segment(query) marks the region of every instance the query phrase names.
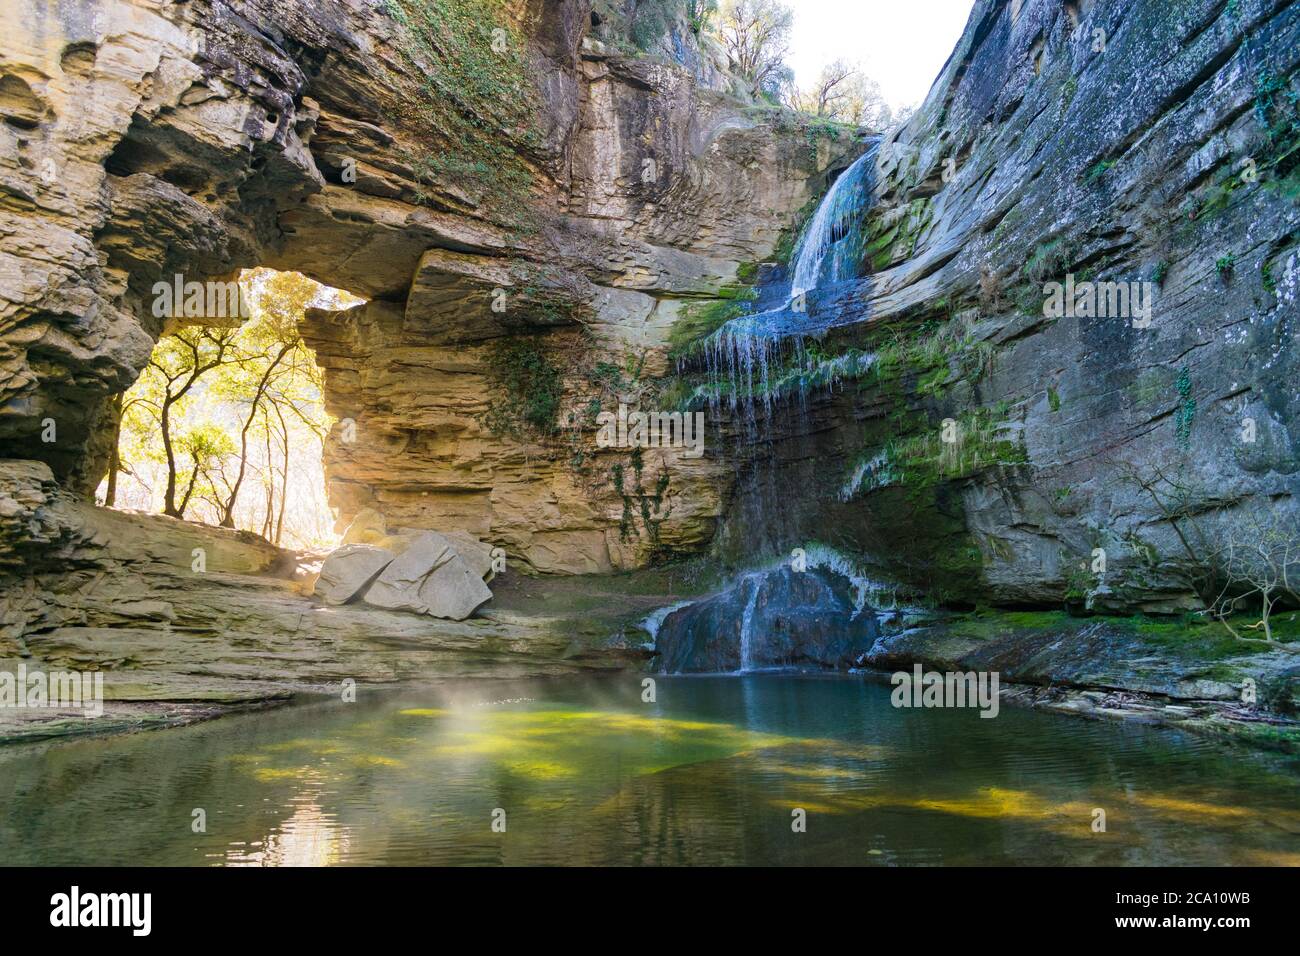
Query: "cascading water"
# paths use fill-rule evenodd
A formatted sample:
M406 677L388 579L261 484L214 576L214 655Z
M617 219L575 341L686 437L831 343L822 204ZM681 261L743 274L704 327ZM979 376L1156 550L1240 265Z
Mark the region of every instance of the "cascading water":
M761 581L751 576L747 576L745 581L750 591L742 616L740 638L740 672L744 673L753 669L753 642L752 637L753 617L760 589Z
M863 246L865 217L872 201L878 138L834 183L812 217L795 250L790 282L782 306L731 319L704 342L704 360L710 401L715 411L724 398L732 411L742 411L752 425L757 404L770 416L773 401L789 390L802 392L805 379L798 371L806 368L805 338L822 333L836 324L838 309L818 307L818 300L837 286L857 281ZM773 377L778 368L793 375L788 388Z
M829 328L863 320L861 265L865 243L867 214L873 201L875 161L879 140L875 141L833 184L812 216L795 249L787 280L760 291L758 301L783 303L731 319L706 339L699 354L686 363L707 376L704 391L721 437L725 428L719 411L724 404L730 408L730 438L737 444L732 459L737 475L737 507L743 527L776 528L772 543L780 550L782 499L791 489L781 487L776 460L768 451L779 431L787 429L796 442L807 431L798 420L807 414L808 393L863 374L875 359L869 352L851 351L829 358L816 343ZM742 574L737 584L722 593L728 614L739 614L739 673L752 672L772 657L766 620L775 612L765 603L759 608L760 595L779 571L771 567ZM825 587L819 600L827 600L826 615L857 636L868 626L862 600L848 610ZM659 627L668 627L670 647L685 647L679 636L700 624L689 612L646 622L659 648ZM750 554L771 553L767 541L750 541ZM719 628L720 633L734 634L732 627ZM797 404L784 403L786 397L797 398Z
M879 143L878 140L836 180L819 206L802 239L797 254L790 289L791 300L815 290L823 278L833 283L855 278L859 264L862 214L871 197L869 180Z

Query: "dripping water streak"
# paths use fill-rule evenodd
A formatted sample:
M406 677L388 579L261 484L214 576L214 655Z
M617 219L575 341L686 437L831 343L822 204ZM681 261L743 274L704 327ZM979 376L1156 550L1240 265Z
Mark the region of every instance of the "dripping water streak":
M746 582L750 588L750 593L742 616L740 640L740 672L744 673L753 669L752 663L753 659L752 638L753 617L761 584L760 579L751 576L746 578Z

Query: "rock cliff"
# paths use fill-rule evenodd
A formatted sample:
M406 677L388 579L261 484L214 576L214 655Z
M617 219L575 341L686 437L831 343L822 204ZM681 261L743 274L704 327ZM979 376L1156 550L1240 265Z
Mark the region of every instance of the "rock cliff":
M657 553L706 549L721 513L729 465L708 458L685 462L666 488L654 484L663 464L596 447L587 420L598 403L638 402L669 370L668 352L693 306L734 295L756 266L788 246L799 216L862 148L853 134L741 100L717 55L676 21L640 50L628 42L638 5L561 0L215 0L163 5L145 0L73 3L19 0L0 40L0 661L107 670L109 702L129 725L160 701L199 706L266 699L347 679L380 683L426 675L542 674L619 665L618 651L589 661L583 640L607 638L627 614L647 613L660 598L573 599L585 610L510 611L519 571L594 572L639 566ZM262 541L162 518L97 510L85 500L103 475L114 430L112 399L136 378L158 337L179 324L230 319L158 312L155 282L225 281L255 265L296 270L369 300L351 312L309 314L302 330L324 368L327 404L340 419L327 445L328 490L342 529L369 507L394 528L461 534L505 549L511 570L491 607L464 624L307 597L310 571ZM540 426L510 371L520 348L546 367L559 397Z
M760 457L743 474L721 541L736 556L761 545L774 554L818 540L852 554L875 575L950 601L1166 612L1202 606L1196 580L1210 554L1228 540L1256 542L1260 528L1294 540L1300 535L1300 456L1297 327L1300 263L1300 6L1286 2L1083 2L982 0L923 107L881 145L858 282L822 305L836 325L817 345L823 369L862 355L862 371L799 402L777 403ZM1098 305L1053 310L1051 284L1100 295ZM1149 314L1138 314L1138 295L1150 295ZM1106 298L1133 292L1130 306Z
M329 495L342 523L371 508L394 527L464 533L506 551L513 566L544 572L605 572L708 551L742 566L816 542L846 553L863 573L941 602L1169 611L1196 607L1203 550L1258 520L1287 533L1300 489L1296 336L1300 226L1299 5L1278 0L982 0L922 108L874 152L854 280L811 296L820 331L775 355L768 379L784 386L735 404L702 402L710 332L780 284L798 228L833 179L867 149L858 136L740 100L715 52L674 22L645 54L630 52L638 5L580 0L201 0L175 4L20 0L0 43L0 443L8 490L0 502L5 657L30 653L49 661L167 662L187 675L227 673L274 683L298 666L323 679L345 673L338 655L357 653L383 680L413 672L448 649L417 644L415 657L392 662L375 646L414 637L405 616L310 604L287 571L252 564L226 578L184 578L186 530L136 517L113 533L83 500L104 472L114 396L133 382L158 337L179 320L153 310L156 281L224 279L251 265L296 270L369 300L345 313L310 312L301 328L325 372L327 405L339 419L326 448ZM705 456L599 448L594 421L619 406L710 409ZM492 662L459 655L496 625L479 622L438 631L470 672ZM1100 289L1107 306L1052 310L1051 286ZM329 646L295 647L303 615L320 612ZM152 536L176 554L133 564L123 546ZM491 631L497 663L530 642L505 628ZM174 648L173 619L197 634L237 636ZM531 644L552 668L565 644L548 631ZM255 564L259 545L216 537Z
M619 530L624 501L609 479L610 461L572 469L573 448L483 426L494 406L509 401L491 367L493 341L522 337L562 367L567 412L592 402L594 369L635 365L641 377L663 372L669 333L684 305L734 283L742 266L767 258L801 211L858 147L852 137L737 101L711 55L672 32L660 44L673 58L629 54L612 18L580 0L364 0L58 4L22 0L0 47L4 151L0 164L0 456L44 460L68 487L85 493L102 477L112 430L109 397L131 384L169 320L152 309L155 281L219 279L254 264L297 270L371 300L348 314L314 316L303 330L326 371L328 405L345 422L331 438L328 461L331 500L343 526L363 507L376 507L397 525L471 531L542 571L602 571L643 564L652 546ZM721 508L712 465L676 477L664 507L663 540L684 548L706 546Z

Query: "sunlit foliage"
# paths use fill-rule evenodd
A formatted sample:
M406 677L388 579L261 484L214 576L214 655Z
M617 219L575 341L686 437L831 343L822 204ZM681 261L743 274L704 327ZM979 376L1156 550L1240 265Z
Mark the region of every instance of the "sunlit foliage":
M323 405L321 372L298 330L306 308L344 308L362 301L296 274L253 269L239 279L252 317L238 328L180 327L162 338L137 382L120 398L121 422L113 473L100 492L105 503L257 532L280 545L308 548L333 543L334 535L324 491L321 445L332 422Z

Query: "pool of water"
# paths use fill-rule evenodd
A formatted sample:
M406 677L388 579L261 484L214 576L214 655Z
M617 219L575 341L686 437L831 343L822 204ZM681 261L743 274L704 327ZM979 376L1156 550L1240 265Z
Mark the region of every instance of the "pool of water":
M658 678L654 703L642 702L641 676L523 683L484 682L370 695L357 703L327 702L234 717L177 730L0 749L0 859L6 864L323 865L334 864L1300 864L1300 760L1237 749L1171 731L1088 721L1004 707L995 719L981 719L975 710L897 710L890 705L889 687L857 679L775 675L717 678ZM1105 812L1106 832L1094 832L1097 809ZM803 811L807 828L796 833L797 810Z

